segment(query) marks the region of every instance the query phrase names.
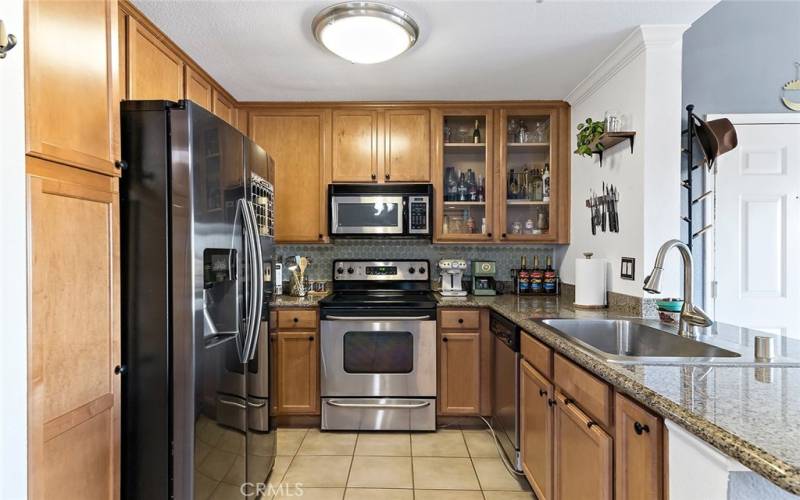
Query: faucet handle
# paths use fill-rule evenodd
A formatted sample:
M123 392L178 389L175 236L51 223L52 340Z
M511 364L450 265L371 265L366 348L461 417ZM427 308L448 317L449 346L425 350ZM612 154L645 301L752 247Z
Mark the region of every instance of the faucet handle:
M703 309L696 305L687 303L685 303L681 312L681 318L688 323L695 326L704 327L709 327L713 325L713 320L707 315Z

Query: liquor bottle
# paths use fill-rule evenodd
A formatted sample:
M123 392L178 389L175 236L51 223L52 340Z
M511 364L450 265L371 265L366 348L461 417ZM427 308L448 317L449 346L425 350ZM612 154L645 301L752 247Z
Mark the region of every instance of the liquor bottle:
M444 135L444 141L447 145L447 143L451 143L452 135L452 131L448 124L448 120L446 118L444 122L444 127L443 131Z
M485 179L482 175L478 175L477 181L478 187L477 189L478 193L478 201L482 201L481 202L485 201Z
M474 171L468 168L467 179L467 185L468 187L467 191L468 195L467 196L469 201L478 201L478 192L477 183Z
M557 290L557 275L556 271L552 267L552 257L547 255L546 260L546 267L544 273L544 293L555 294Z
M542 175L543 194L542 201L546 202L550 202L550 169L549 164L546 163Z
M479 121L475 119L475 127L473 133L473 143L477 144L481 143L481 137L479 127Z
M527 260L525 256L521 256L521 261L520 268L517 275L518 281L518 285L517 289L518 293L528 293L530 290L530 274L527 268Z
M519 196L517 196L521 199L525 199L528 197L529 189L528 185L530 177L530 173L526 165L525 165L521 174L520 173L521 179L520 183Z
M458 201L466 201L466 195L467 191L466 180L464 172L462 171L459 176L458 184L457 188L458 194Z
M513 167L508 175L508 180L507 199L515 199L518 192L517 177Z
M543 201L543 178L540 169L534 169L531 178L531 189L529 194L531 200L536 201Z
M543 270L540 268L538 256L533 256L533 268L531 272L530 283L531 293L542 293L543 289Z
M520 120L519 123L518 138L517 142L522 143L526 143L528 140L528 128L524 121L525 120Z

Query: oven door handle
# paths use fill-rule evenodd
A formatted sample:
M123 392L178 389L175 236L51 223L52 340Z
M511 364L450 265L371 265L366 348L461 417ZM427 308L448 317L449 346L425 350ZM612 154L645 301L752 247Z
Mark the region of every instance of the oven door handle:
M397 321L420 320L429 320L431 319L429 315L415 316L401 316L397 317L387 316L388 317L380 316L342 316L328 315L323 319L336 320L367 321Z
M391 404L369 403L349 403L333 400L329 400L325 402L330 406L346 408L360 408L383 409L416 409L430 406L430 401L419 401L415 403L407 404L397 404L395 403Z

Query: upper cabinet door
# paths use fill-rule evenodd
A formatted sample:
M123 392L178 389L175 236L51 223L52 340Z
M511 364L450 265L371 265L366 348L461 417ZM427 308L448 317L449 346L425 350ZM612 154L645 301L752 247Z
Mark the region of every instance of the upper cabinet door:
M327 168L329 159L330 113L324 110L305 109L301 110L288 110L271 109L250 111L250 137L272 157L275 163L275 211L276 215L275 236L277 242L322 242L327 229L326 206Z
M236 109L234 103L228 99L225 95L220 92L215 88L213 91L213 113L235 127L237 126L236 113Z
M212 103L212 86L205 78L188 66L185 67L185 98L192 101L211 111Z
M26 49L27 153L35 156L106 174L119 175L114 165L120 154L119 146L118 13L117 2L77 1L28 1L26 5Z
M129 99L139 100L162 99L176 101L183 98L184 88L183 80L184 64L180 57L145 27L136 21L133 17L128 17L128 63L127 72Z
M388 182L430 182L431 178L430 110L390 110L385 112L385 157L384 180Z
M377 111L351 110L337 110L333 112L332 125L333 138L332 153L332 182L375 182L378 176L378 115Z

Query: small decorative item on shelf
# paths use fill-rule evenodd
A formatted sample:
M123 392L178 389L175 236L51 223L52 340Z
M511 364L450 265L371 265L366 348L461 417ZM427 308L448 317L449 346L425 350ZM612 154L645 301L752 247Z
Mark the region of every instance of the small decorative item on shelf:
M577 137L577 146L574 154L581 156L591 156L594 152L592 145L605 131L605 126L604 122L591 120L593 119L588 118L583 122L578 124L577 127L578 132Z
M617 113L614 111L606 111L604 119L605 131L608 132L620 132L620 120Z

